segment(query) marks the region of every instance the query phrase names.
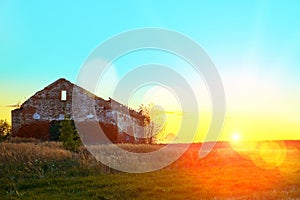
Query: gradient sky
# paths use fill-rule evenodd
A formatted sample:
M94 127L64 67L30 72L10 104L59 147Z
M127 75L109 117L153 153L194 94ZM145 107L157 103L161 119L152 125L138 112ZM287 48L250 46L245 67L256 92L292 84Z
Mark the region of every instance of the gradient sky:
M60 77L64 77L72 82L76 82L76 78L82 64L92 50L108 38L121 32L144 27L159 27L175 30L188 36L202 46L214 62L221 76L225 88L227 107L227 113L221 140L228 140L233 133L238 133L242 138L251 140L278 139L300 139L300 22L300 4L295 1L198 1L91 1L53 1L20 1L0 0L0 92L1 96L0 107L0 118L10 120L10 109L6 105L15 104L23 101ZM197 140L202 141L205 135L205 127L199 135ZM122 64L127 64L125 59Z

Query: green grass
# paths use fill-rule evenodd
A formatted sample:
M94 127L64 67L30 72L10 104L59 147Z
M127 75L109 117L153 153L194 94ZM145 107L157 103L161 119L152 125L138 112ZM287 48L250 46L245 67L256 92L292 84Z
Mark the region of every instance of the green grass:
M299 195L299 180L293 180L292 183L284 182L281 188L279 187L259 188L261 184L255 180L250 187L243 191L238 187L243 187L243 179L235 183L236 187L236 191L232 190L225 186L227 182L219 183L224 188L220 191L220 186L215 185L217 190L214 193L214 188L211 184L209 191L206 185L210 182L197 174L202 172L186 170L180 172L173 170L161 170L163 171L143 174L129 174L125 173L109 174L104 174L89 176L63 177L21 180L16 183L6 183L4 189L6 191L1 191L1 195L3 199L19 198L24 199L62 199L67 197L69 199L222 199L226 198L237 199L252 199L256 198L273 199L296 199ZM218 178L217 174L210 174L205 178L213 179Z
M73 153L63 150L59 144L34 143L7 144L3 142L0 146L0 176L0 199L144 199L263 199L300 199L300 179L299 146L289 147L288 155L282 166L276 166L271 169L258 166L250 159L242 157L228 146L215 148L205 159L197 159L198 145L193 146L177 161L164 169L154 172L148 173L132 174L115 171L98 163L86 152ZM150 148L140 145L135 151L142 151ZM36 152L35 149L47 151L48 153ZM55 152L60 154L56 156ZM130 148L129 144L126 148Z

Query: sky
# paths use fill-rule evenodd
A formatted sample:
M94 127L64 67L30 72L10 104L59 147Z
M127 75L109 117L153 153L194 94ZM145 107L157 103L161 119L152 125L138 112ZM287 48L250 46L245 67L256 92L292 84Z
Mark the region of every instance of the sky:
M251 0L240 1L236 0L218 1L90 1L38 1L0 0L0 92L1 96L0 105L0 119L10 120L10 105L23 102L35 93L59 78L63 77L75 83L82 64L93 50L100 44L109 38L120 33L138 28L153 27L169 29L182 33L195 41L203 48L213 61L222 79L226 97L226 112L225 121L220 140L230 140L232 135L248 140L261 140L300 139L300 22L300 3L296 1L259 1ZM112 91L114 85L130 67L134 59L139 64L150 62L154 58L161 62L165 62L175 67L179 71L186 68L185 64L173 57L169 58L161 52L145 52L141 54L131 55L114 64L125 66L122 71L112 71L113 76L108 76L107 80L111 80L110 90L100 91L100 95L107 98ZM170 106L164 110L177 109L176 98L162 88L156 87L143 93L144 99L155 101L155 96L164 97L159 98L162 104ZM205 93L198 98L203 98L201 126L195 141L203 141L210 121L209 94ZM179 122L177 115L169 115L168 132L173 133L177 131ZM136 102L129 106L138 106ZM173 103L167 103L170 98ZM200 82L198 87L203 87Z

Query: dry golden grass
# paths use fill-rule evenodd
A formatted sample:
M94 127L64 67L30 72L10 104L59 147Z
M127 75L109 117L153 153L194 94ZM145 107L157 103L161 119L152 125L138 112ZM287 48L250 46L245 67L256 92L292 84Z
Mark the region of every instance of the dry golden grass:
M129 144L123 143L125 144L118 144L118 148L119 147L129 152L142 153L144 153L156 151L165 146L166 145L152 144Z
M15 164L19 163L34 162L38 160L48 161L52 160L56 160L71 159L73 155L70 151L65 150L62 148L60 143L54 142L49 142L34 144L36 143L10 143L4 142L0 144L0 162L8 164L9 163Z
M39 140L35 138L29 138L15 137L11 137L7 139L7 142L12 143L41 143L41 140Z

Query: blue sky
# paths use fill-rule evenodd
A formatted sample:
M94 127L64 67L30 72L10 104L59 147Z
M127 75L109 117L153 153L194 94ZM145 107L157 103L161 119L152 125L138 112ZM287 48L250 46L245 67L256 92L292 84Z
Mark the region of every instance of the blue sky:
M9 114L9 110L2 108L8 104L13 104L28 98L37 91L59 78L64 77L74 82L82 64L92 50L107 39L121 32L144 27L160 27L174 30L184 34L191 38L204 48L215 63L223 80L229 103L229 110L235 113L247 110L249 95L255 102L256 96L262 97L262 87L267 94L271 90L277 90L267 98L262 98L263 106L268 104L268 100L274 98L279 101L264 112L277 108L286 114L296 116L300 110L298 104L299 97L300 63L300 4L296 1L246 1L231 0L221 1L61 1L37 1L0 0L0 72L1 111L6 118ZM251 90L249 94L240 88L236 88L236 81L241 81L240 86ZM257 87L251 85L251 81L258 83ZM283 106L291 103L290 107ZM248 99L240 103L244 99Z
M300 6L292 1L179 1L175 3L171 1L113 1L109 3L102 1L79 2L67 1L15 1L1 0L0 5L0 32L1 56L0 64L2 71L1 80L12 80L12 76L25 81L32 80L49 82L49 79L62 76L74 80L81 64L91 51L99 44L110 37L124 31L144 27L159 27L173 29L190 37L199 43L217 63L230 63L250 55L257 54L267 62L274 60L290 51L299 52L299 43L300 27L299 23L300 15L298 11ZM289 69L298 70L296 65L299 61L299 56L291 55ZM224 66L220 64L219 69Z

